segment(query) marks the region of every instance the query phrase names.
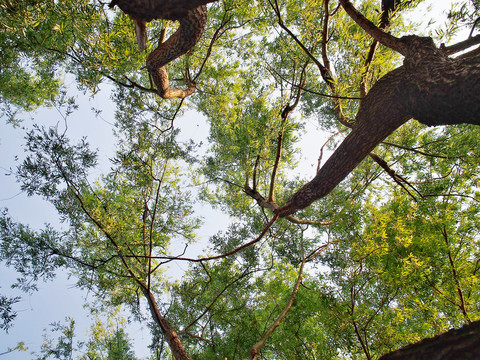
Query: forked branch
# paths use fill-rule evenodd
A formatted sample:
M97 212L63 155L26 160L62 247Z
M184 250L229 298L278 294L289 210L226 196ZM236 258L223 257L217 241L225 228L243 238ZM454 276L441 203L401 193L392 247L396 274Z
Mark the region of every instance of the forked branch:
M352 3L348 0L339 0L342 6L351 18L370 35L377 41L386 46L392 49L405 56L407 55L408 45L404 44L401 39L395 37L383 31L374 24L355 8Z

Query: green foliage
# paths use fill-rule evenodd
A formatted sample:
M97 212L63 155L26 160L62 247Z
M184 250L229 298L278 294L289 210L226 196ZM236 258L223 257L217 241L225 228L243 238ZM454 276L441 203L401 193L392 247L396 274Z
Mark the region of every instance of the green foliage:
M480 319L479 264L479 130L472 125L429 129L412 121L403 126L374 151L390 171L367 159L327 197L291 218L278 220L260 237L273 213L265 203L283 204L308 175L295 172L302 155L298 143L314 124L335 133L345 131L345 120L355 117L359 95L402 61L393 51L380 46L370 63L366 59L373 41L340 9L336 1L223 1L210 4L206 33L193 52L167 65L172 84L182 86L186 76L196 80L198 90L186 100L162 101L152 94L144 63L146 55L137 51L131 19L97 1L0 1L1 44L0 95L4 113L13 119L16 110L32 110L40 106L61 106L69 116L78 107L64 90L65 79L93 95L104 81L113 84L110 97L116 107L115 120L116 147L108 172L94 179L98 154L90 149L86 138L73 145L65 132L38 124L26 134L25 157L16 170L17 179L28 196L40 196L54 205L66 229L61 231L48 226L38 232L18 222L4 209L0 218L0 260L21 274L15 286L25 291L35 291L37 281L52 279L58 267L66 268L80 287L91 290L99 312L119 304L152 329L154 359L171 359L165 336L146 308L143 296L153 294L158 310L171 322L188 352L196 359L244 359L289 302L302 260L306 259L302 283L289 312L258 354L265 359L371 359L419 339ZM68 318L67 324L54 323L57 340L46 339L39 358L135 359L123 322L95 322L88 342L75 342L74 321ZM200 153L193 142L179 142L176 121L189 109L205 116L209 129L208 148ZM205 203L230 216L230 225L198 245L202 250L188 256L181 252L200 238L201 216L216 217L201 210ZM437 29L439 37L448 38L465 26L478 27L478 3L463 2L457 10L451 10L448 30ZM405 2L395 15L390 31L397 36L410 32L407 10L422 1ZM169 36L176 28L170 21L155 21L148 25L148 52L153 49L164 25ZM8 329L15 314L15 299L0 297L1 328ZM380 17L380 1L365 1L358 8L377 24ZM166 267L173 262L185 264L181 279L170 281ZM320 142L307 149L317 155ZM331 79L325 82L327 65Z
M471 29L471 33L476 30L480 27L479 21L480 11L480 2L477 0L470 0L472 1L461 3L455 4L450 10L448 15L450 22L450 28L456 30L457 30L463 26Z
M12 323L17 315L12 306L20 300L19 296L10 298L1 294L0 299L0 329L7 331L11 327Z
M13 2L9 0L1 0L0 5L1 28L0 37L2 48L0 55L2 66L0 74L0 95L3 105L3 111L7 112L11 107L30 111L43 104L49 105L51 100L57 97L62 87L65 73L75 76L79 88L95 92L104 75L121 77L136 69L141 64L143 56L139 53L131 36L131 22L123 15L114 16L103 11L103 4L96 1L66 1L58 2L48 0Z
M44 341L41 347L40 354L35 354L35 360L42 360L54 359L67 360L71 359L82 360L120 360L136 360L129 337L120 326L126 322L123 318L118 317L118 310L108 314L107 322L106 326L98 317L90 330L90 338L86 341L82 341L76 340L75 320L69 317L65 319L65 324L58 322L50 324L49 333L45 329L44 337Z
M105 324L100 318L97 318L90 331L90 338L85 342L81 344L82 352L83 354L77 359L82 360L99 359L114 360L119 359L132 360L136 360L128 334L125 332L124 328L126 321L118 316L118 311L114 311L109 313Z
M16 348L9 348L5 351L0 353L0 356L5 355L6 355L15 351L26 351L29 349L25 346L24 342L20 342L14 347Z
M391 142L395 141L396 147L389 147L385 157L392 156L397 160L395 170L401 174L409 174L411 184L416 190L409 189L419 198L415 203L407 192L389 182L387 187L372 189L371 194L360 210L362 215L350 223L342 221L332 229L332 244L320 259L321 264L328 265L324 281L328 286L325 290L330 298L330 308L351 324L341 331L349 331L352 344L343 351L359 356L368 352L371 356L386 353L401 345L410 343L479 318L478 299L478 257L479 251L477 218L471 215L479 213L478 201L471 185L478 183L478 176L471 171L478 166L478 155L469 152L476 141L475 134L478 130L472 127L436 129L426 129L413 123L398 132Z
M53 279L58 268L64 266L67 258L71 252L70 246L61 243L61 234L49 226L44 230L37 232L24 225L16 223L8 214L7 210L3 208L0 220L0 235L2 240L0 248L0 258L6 265L14 268L16 272L20 275L16 282L13 286L21 289L26 292L30 292L37 289L36 284L40 279L44 281ZM6 309L10 308L12 301L5 300L5 305ZM59 256L60 252L63 256Z
M135 305L137 296L135 281L146 282L159 268L162 262L148 258L152 256L166 256L172 238L183 239L188 243L194 241L199 221L190 217L193 207L187 202L189 194L182 191L179 182L178 168L174 161L185 152L175 151L169 134L162 143L154 133L143 130L143 140L138 132L137 143L122 146L114 161L118 167L100 181L90 185L88 170L96 165L95 154L88 149L88 144L82 139L78 145L70 145L65 135L58 134L55 129L38 129L28 134L27 141L28 146L26 158L18 170L18 176L28 194L38 194L52 202L71 228L63 234L63 244L59 246L45 236L58 236L52 229L38 239L31 233L17 235L13 238L14 226L5 221L4 232L14 241L21 235L29 241L21 241L29 251L37 251L36 244L45 244L51 255L60 255L60 259L69 258L72 266L77 269L81 285L88 287L95 286L114 303L125 301ZM51 261L51 267L46 267L46 272L60 264ZM25 228L21 225L15 225L20 233ZM6 253L4 258L9 259L14 255ZM46 256L40 251L37 256ZM90 270L95 270L93 279ZM157 140L152 144L152 136ZM34 267L34 262L28 266Z
M41 353L37 360L57 359L62 360L73 359L74 348L75 322L73 318L67 318L68 324L64 325L59 322L51 323L51 331L60 333L59 334L56 345L53 340L49 339L46 332L44 334L44 341L41 348Z

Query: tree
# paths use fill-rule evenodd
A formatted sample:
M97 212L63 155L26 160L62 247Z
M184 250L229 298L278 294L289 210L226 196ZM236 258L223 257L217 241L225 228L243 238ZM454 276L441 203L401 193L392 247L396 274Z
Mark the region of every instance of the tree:
M476 52L464 54L460 59L451 59L446 55L465 48L461 44L453 49L438 50L431 38L423 38L416 36L406 36L398 39L382 31L355 9L349 1L341 1L342 5L352 18L377 41L404 55L404 65L390 72L376 82L367 95L362 99L352 131L330 159L319 171L313 180L296 193L285 207L279 212L289 214L310 205L313 201L326 195L365 157L382 141L396 129L412 117L428 126L466 123L479 124L478 113L479 108L478 89L479 66ZM376 131L372 132L373 127Z
M71 318L67 318L68 324L64 325L59 322L51 323L52 332L60 332L56 345L54 345L52 340L50 340L47 336L45 332L44 337L44 342L41 349L41 356L37 359L41 360L45 360L50 358L57 359L73 359L73 355L75 350L74 345L74 337L75 321Z
M12 306L20 299L17 297L9 298L9 297L2 295L0 298L0 309L2 322L0 326L3 330L7 331L13 321L17 315L12 309Z
M65 319L66 324L59 322L50 324L50 332L57 335L55 344L46 331L44 334L44 341L42 345L40 354L34 354L38 360L57 359L65 360L70 359L87 360L96 359L117 360L115 359L137 360L131 348L130 339L123 329L118 326L126 321L121 318L113 318L119 315L117 310L108 314L107 327L98 317L90 330L90 337L85 343L76 339L75 320L72 318Z
M381 358L381 360L412 358L418 358L427 356L432 359L441 359L472 358L478 357L478 328L479 323L475 323L463 327L458 330L452 330L435 338L426 340L414 345L389 354Z
M169 79L197 85L187 98L164 101L158 95L159 81L151 80L152 71L166 71L164 62L153 65L135 45L132 21L119 10L114 12L101 2L43 1L1 2L3 78L0 87L6 117L17 124L19 111L42 105L65 107L66 119L75 106L62 84L62 71L72 74L81 89L95 94L103 80L116 85L111 96L117 107L116 120L117 149L110 172L95 181L89 173L96 165L96 155L85 140L71 145L65 130L37 127L26 134L25 157L14 172L23 190L53 203L68 229L35 231L17 222L4 210L1 222L1 259L22 273L26 291L40 278L51 278L58 267L65 267L105 305L125 305L139 321L149 321L152 330L154 357L179 359L310 358L376 358L399 347L478 319L478 181L477 130L479 105L478 4L466 2L450 12L450 28L435 30L445 43L465 24L471 31L466 40L455 45L435 46L433 39L411 35L407 12L422 1L394 3L367 1L357 9L348 1L225 1L209 4L205 32L191 52L169 64ZM298 160L297 144L306 121L315 118L337 138L349 128L353 129L309 183L291 176ZM195 196L228 214L233 220L227 230L212 237L203 255L189 256L172 251L171 243L193 243L201 221L194 208ZM175 121L188 108L206 115L210 128L210 148L205 156L195 153L195 146L178 142ZM146 30L148 52L166 48L151 44L166 37L172 16L151 16L168 19L150 22ZM191 264L179 283L169 281L161 271L172 261ZM469 47L478 47L453 59L449 56ZM456 125L430 129L424 125ZM146 60L149 73L141 69ZM398 53L406 58L401 66ZM181 31L171 36L178 41Z
M0 356L6 355L10 353L18 350L21 351L27 351L27 348L25 347L23 342L19 342L15 348L8 348L7 350L0 353Z

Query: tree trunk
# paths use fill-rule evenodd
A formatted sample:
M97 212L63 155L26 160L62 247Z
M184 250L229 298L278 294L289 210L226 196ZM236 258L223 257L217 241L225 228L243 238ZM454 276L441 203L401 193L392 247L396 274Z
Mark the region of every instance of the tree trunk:
M147 68L157 88L157 94L166 99L177 98L184 98L192 94L195 90L195 84L189 81L187 90L170 88L166 64L185 54L194 47L201 37L205 29L207 18L207 3L218 1L219 0L113 0L109 6L112 7L116 5L134 20L137 37L137 41L141 50L145 48L145 23L157 19L163 19L179 21L180 25L176 32L165 42L161 42L158 46L147 58Z
M195 89L195 84L189 84L188 90L174 89L170 88L166 66L165 65L191 50L200 39L204 31L207 20L207 10L204 4L187 12L187 14L179 20L180 25L176 32L168 38L166 42L162 43L152 52L149 55L146 62L147 68L156 84L159 95L163 98L171 98L176 97L183 98L193 93Z
M154 19L179 20L187 16L188 12L208 3L215 2L219 0L113 0L109 6L112 7L116 5L124 12L133 18L149 22Z
M445 333L430 339L423 340L415 344L409 345L401 349L382 356L379 360L461 360L475 360L480 359L480 321L478 321L456 330L451 330Z
M432 39L414 36L407 36L399 39L406 54L404 65L390 72L376 82L368 94L362 99L352 131L328 160L313 179L294 194L285 206L277 211L283 217L306 207L329 193L383 140L406 121L413 118L424 124L431 126L468 123L480 125L480 55L451 59L440 49L436 48Z
M177 333L174 328L166 318L162 316L156 302L155 298L152 293L148 290L146 286L142 286L142 290L148 302L150 310L155 321L160 327L165 337L175 359L178 360L193 360L188 354L181 341Z

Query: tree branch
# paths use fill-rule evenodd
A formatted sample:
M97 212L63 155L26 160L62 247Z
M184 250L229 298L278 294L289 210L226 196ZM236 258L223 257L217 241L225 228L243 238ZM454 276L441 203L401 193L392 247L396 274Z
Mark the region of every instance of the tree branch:
M302 92L301 88L305 85L305 72L307 64L306 63L302 70L300 78L300 85L298 88L296 96L293 105L287 104L281 114L282 121L281 122L281 126L277 140L277 150L274 165L272 170L270 184L269 189L268 202L274 202L275 183L279 165L282 154L283 146L283 139L285 128L286 122L290 113L296 108L299 103L301 96Z
M351 18L370 35L377 41L384 45L396 51L405 56L407 56L408 46L402 42L402 40L395 37L383 31L376 26L355 8L352 3L348 0L339 0L342 6Z
M447 248L447 253L452 273L453 281L454 279L456 289L459 296L459 304L456 304L461 311L465 319L469 323L473 322L472 321L469 316L467 311L466 306L464 295L458 278L458 275L454 260L450 250L450 242L445 225L442 230L442 234Z
M187 333L190 328L197 322L206 314L208 313L213 306L218 300L226 290L246 276L247 276L257 271L258 270L253 270L251 271L246 271L229 283L225 285L223 289L215 296L208 306L206 306L203 312L192 321L181 331L179 331L179 334Z
M330 73L326 67L320 63L316 57L306 47L298 38L284 23L281 14L279 6L277 0L273 0L275 3L272 2L272 0L267 0L275 13L277 17L279 26L298 44L305 53L315 64L318 68L321 74L323 79L328 83L333 81Z
M281 313L264 333L258 342L252 346L250 353L250 360L256 360L258 357L258 352L264 345L268 339L274 331L280 324L286 316L290 310L294 302L298 292L302 279L303 272L304 266L306 262L306 258L304 257L300 266L297 279L289 301Z
M480 35L476 35L465 40L449 46L446 46L442 44L440 48L448 55L451 55L456 53L467 49L478 44L480 44Z
M329 8L329 0L324 0L324 15L322 37L322 58L326 72L325 76L321 73L324 80L326 82L332 93L332 94L337 95L337 89L334 81L333 81L331 65L328 55L329 29L329 21L330 17ZM334 104L334 112L339 122L343 125L350 128L352 126L352 122L345 117L342 106L341 105L340 98L339 96L332 97Z
M412 185L404 178L398 174L392 169L389 166L386 162L377 155L372 152L368 155L383 169L384 169L387 174L399 185L409 194L416 203L418 201L416 197L410 192L404 184L406 184L416 192L422 198L422 194Z

